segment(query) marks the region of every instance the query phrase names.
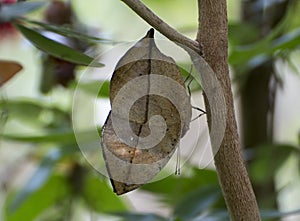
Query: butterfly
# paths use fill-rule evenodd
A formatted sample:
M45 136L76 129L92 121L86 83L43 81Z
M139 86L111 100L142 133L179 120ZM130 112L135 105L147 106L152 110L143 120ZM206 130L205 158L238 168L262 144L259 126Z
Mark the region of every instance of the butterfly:
M161 53L157 47L154 40L154 29L150 29L144 38L137 42L133 47L128 50L118 63L113 74L110 85L110 100L112 108L102 130L101 146L108 173L115 193L120 195L136 189L149 181L160 172L172 156L179 144L180 139L184 136L188 129L191 118L191 107L190 98L186 92L185 84L180 71L178 67L173 59Z

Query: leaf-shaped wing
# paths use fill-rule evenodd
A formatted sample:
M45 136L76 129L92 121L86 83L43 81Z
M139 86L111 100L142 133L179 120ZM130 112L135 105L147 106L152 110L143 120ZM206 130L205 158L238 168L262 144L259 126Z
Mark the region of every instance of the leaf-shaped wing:
M143 184L150 181L166 164L174 152L178 144L180 139L185 133L188 130L191 116L191 109L190 98L186 93L184 81L178 68L173 59L162 54L156 46L153 37L154 31L152 28L144 38L139 41L130 49L126 53L117 64L115 71L111 80L110 91L110 98L112 110L107 119L102 132L102 149L106 163L107 169L113 185L114 191L118 194L122 194L137 188Z

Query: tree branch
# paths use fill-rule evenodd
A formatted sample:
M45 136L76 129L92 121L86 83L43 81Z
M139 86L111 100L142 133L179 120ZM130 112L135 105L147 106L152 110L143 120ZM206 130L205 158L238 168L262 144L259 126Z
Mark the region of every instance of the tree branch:
M214 158L219 180L230 216L232 221L259 221L260 217L257 202L243 161L238 134L234 109L234 105L228 66L228 28L226 0L198 0L199 16L197 40L203 46L205 59L212 69L223 91L226 104L226 127L224 136L220 147ZM213 112L206 96L204 96L208 121L209 123L214 113L218 115L218 110ZM214 143L212 139L212 146L213 150L218 148L213 145ZM209 84L211 82L202 82L212 88Z
M182 44L183 45L191 49L199 54L200 54L201 51L198 42L191 39L185 36L178 32L173 28L166 23L154 13L146 6L139 0L120 0L122 1L128 6L137 14L158 31L170 40L176 43Z

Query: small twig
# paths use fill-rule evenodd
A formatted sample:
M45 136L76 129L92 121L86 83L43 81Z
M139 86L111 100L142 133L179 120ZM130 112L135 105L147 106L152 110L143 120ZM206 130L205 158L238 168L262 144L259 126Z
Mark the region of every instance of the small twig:
M170 40L185 46L195 51L200 54L200 48L198 42L191 39L183 35L170 26L160 18L139 0L120 0L122 1L128 6L137 14L142 18L154 28L169 39Z

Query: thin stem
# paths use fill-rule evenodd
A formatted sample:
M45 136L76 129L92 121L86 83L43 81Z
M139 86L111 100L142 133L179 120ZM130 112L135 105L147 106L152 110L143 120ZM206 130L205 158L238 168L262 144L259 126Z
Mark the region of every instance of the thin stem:
M185 36L178 32L173 28L161 19L139 0L121 0L137 14L158 31L170 40L177 43L181 44L195 51L200 54L200 48L198 42L191 39Z

